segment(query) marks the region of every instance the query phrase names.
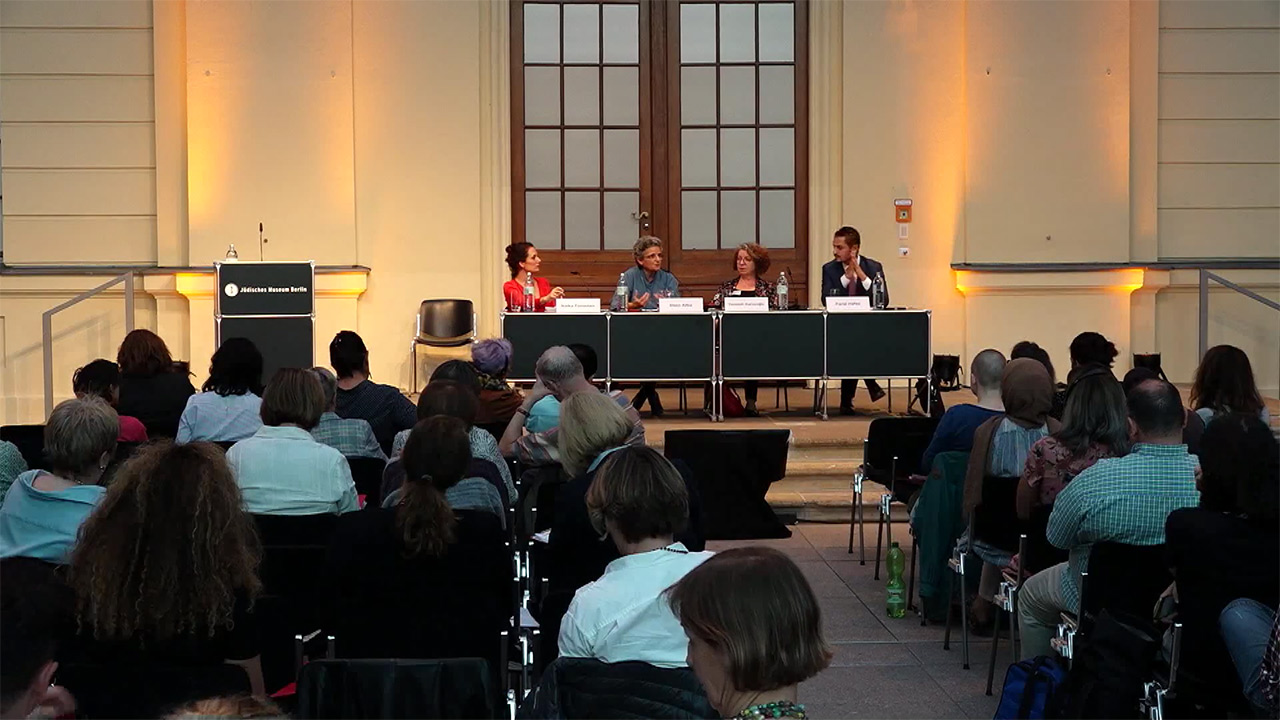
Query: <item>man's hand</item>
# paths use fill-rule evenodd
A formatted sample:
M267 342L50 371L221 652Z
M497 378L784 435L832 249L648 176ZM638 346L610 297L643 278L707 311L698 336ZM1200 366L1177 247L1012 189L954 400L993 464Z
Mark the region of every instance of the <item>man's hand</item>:
M854 271L855 275L850 275L851 280L852 279L856 278L859 282L867 280L867 276L860 265L860 256L856 254L851 258L850 269Z
M635 297L628 305L630 309L643 309L646 305L650 297L650 293L645 293Z

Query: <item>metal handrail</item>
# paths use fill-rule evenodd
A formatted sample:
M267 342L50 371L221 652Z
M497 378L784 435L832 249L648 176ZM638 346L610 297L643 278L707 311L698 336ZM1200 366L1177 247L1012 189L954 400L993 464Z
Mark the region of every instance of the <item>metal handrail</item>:
M1280 304L1255 292L1245 288L1201 267L1199 271L1199 328L1198 345L1199 357L1203 358L1208 349L1209 289L1209 280L1216 282L1227 288L1256 301L1274 310L1280 311Z
M130 271L122 274L59 305L42 313L42 334L44 377L44 401L46 419L53 411L53 369L52 346L52 319L53 315L94 296L122 282L125 284L125 321L126 333L134 330L134 314L135 285L134 272Z

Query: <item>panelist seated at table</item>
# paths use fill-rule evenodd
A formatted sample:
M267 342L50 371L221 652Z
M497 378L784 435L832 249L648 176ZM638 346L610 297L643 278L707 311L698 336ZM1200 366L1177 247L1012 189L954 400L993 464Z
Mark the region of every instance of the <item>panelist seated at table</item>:
M775 285L761 277L770 267L771 261L767 249L757 243L745 243L738 245L733 263L738 276L720 285L713 299L713 306L723 310L725 297L768 297L770 309L777 309L777 297ZM747 415L753 417L758 416L756 405L759 381L745 381L745 410ZM710 397L708 389L706 393L708 405Z
M663 256L661 239L653 236L643 236L633 246L636 265L623 273L622 280L628 291L628 310L654 310L658 308L660 298L679 297L679 282L673 274L662 269ZM655 382L643 383L633 399L633 405L639 411L647 400L653 417L662 417L663 410Z
M564 290L560 287L552 287L546 278L535 276L540 268L541 261L536 247L526 242L518 242L506 247L506 262L513 278L502 285L506 310L522 310L525 284L528 278L532 277L534 282L534 312L543 312L550 307L554 307L557 299L564 296Z
M622 279L628 290L628 310L652 310L658 308L660 297L679 297L679 282L673 274L662 269L663 258L662 241L655 236L643 236L633 246L635 266L624 272Z
M832 241L833 259L822 266L822 298L838 296L870 297L873 280L877 275L883 275L883 267L881 263L860 254L860 233L854 228L845 225L836 231ZM840 411L844 416L853 414L852 402L859 382L855 379L841 381ZM873 404L886 394L874 379L867 379L866 384ZM889 301L886 281L885 286L885 304Z

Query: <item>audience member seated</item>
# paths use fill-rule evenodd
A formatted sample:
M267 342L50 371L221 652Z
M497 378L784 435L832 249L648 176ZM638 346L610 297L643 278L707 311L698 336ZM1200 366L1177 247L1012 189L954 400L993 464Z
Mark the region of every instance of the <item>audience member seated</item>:
M202 699L188 704L167 715L165 720L198 720L210 718L238 718L243 720L261 718L271 718L280 719L288 716L278 705L266 698L243 693L236 695Z
M104 359L97 359L78 369L73 375L73 389L77 397L96 396L102 399L114 408L118 408L121 377L119 367L115 362ZM137 418L125 415L118 415L120 430L117 441L121 443L139 443L148 441L147 429Z
M341 418L336 413L337 377L325 367L313 367L311 371L320 383L324 395L325 409L318 423L311 431L312 436L316 441L334 448L346 457L366 457L387 460L386 456L378 442L368 421L357 418Z
M603 461L585 499L594 530L610 538L621 556L608 564L600 578L578 590L559 627L560 656L592 658L605 662L642 661L660 667L685 667L689 645L662 592L714 553L691 552L674 538L689 522L689 498L683 479L667 459L649 447L623 447ZM570 397L566 412L575 402Z
M1245 597L1231 602L1224 610L1220 618L1221 633L1228 650L1246 698L1252 705L1257 718L1276 717L1280 706L1280 615L1272 608Z
M1165 528L1168 557L1176 581L1179 619L1184 625L1183 647L1195 650L1183 654L1183 669L1210 687L1238 687L1228 661L1227 650L1220 639L1217 621L1229 602L1245 597L1273 609L1280 603L1280 463L1280 447L1271 432L1253 413L1220 415L1205 431L1200 463L1202 472L1198 485L1201 493L1199 507L1176 510L1169 515Z
M538 379L505 431L499 443L499 448L503 455L513 456L525 466L555 464L561 461L557 438L558 428L536 433L524 433L523 422L529 411L542 397L552 396L562 403L573 394L586 392L598 393L598 389L586 379L582 364L570 349L564 346L553 346L545 351L536 363L535 372ZM624 411L631 427L626 444L645 445L644 426L639 414L624 394L613 390L607 396Z
M1067 388L1066 384L1058 382L1055 368L1047 351L1034 342L1024 340L1015 344L1011 350L1009 360L1025 358L1033 359L1044 365L1054 386L1054 393L1053 404L1049 414L1053 418L1061 420L1065 408L1067 395Z
M558 426L560 421L560 402L554 395L546 395L539 400L530 408L524 425L527 432L532 433L544 432ZM583 374L588 382L594 384L594 376L598 368L598 359L595 350L590 346L579 343L572 343L567 346L583 366Z
M418 412L423 418L412 432L397 434L395 453L403 468L406 485L384 498L383 507L389 507L399 502L411 478L403 449L408 446L408 441L426 419L442 416L460 420L468 436L469 451L467 460L480 459L493 462L490 455L494 441L489 434L472 425L477 407L477 399L472 389L454 381L438 380L429 384L419 398ZM467 474L467 468L463 468L463 478L442 489L450 506L456 510L484 511L497 516L505 528L505 512L503 499L494 485L484 478ZM504 491L509 494L509 502L514 503L517 497L513 485L506 485ZM485 452L484 456L477 453L477 440L488 445L479 445Z
M243 496L246 510L251 514L296 515L349 512L359 509L356 492L349 465L343 455L335 449L317 442L309 432L318 422L324 407L324 397L318 379L308 370L297 368L282 368L276 372L264 391L261 412L263 426L251 437L237 443L228 451L226 457Z
M245 667L255 691L262 693L256 625L250 606L262 589L257 573L261 550L253 520L242 508L242 498L220 449L202 442L180 445L164 442L145 446L122 467L98 508L84 524L82 540L71 557L69 581L77 596L78 635L67 660L106 666L210 666L232 661Z
M1270 424L1270 413L1257 387L1251 365L1247 355L1241 349L1228 345L1220 345L1208 350L1197 369L1190 397L1192 407L1207 427L1217 416L1233 412L1257 415L1264 424Z
M153 332L143 329L136 329L127 334L118 350L117 361L121 374L117 411L125 416L135 417L143 423L149 437L176 437L179 421L189 397L195 393L187 363L174 361L164 341Z
M370 378L368 351L361 337L356 332L344 330L336 334L330 345L330 361L339 381L336 402L336 414L343 418L365 419L369 423L384 453L390 454L392 442L396 433L413 427L417 420L413 405L396 387L375 383Z
M743 243L737 246L735 253L734 268L737 275L721 284L714 295L711 304L714 308L723 309L725 297L767 297L769 309L779 310L775 284L762 277L772 265L768 250L758 243ZM758 417L757 403L759 380L748 380L744 382L745 412L748 417ZM844 406L845 398L841 398L843 414L852 414L852 404L857 385L854 381L848 388L848 404ZM873 381L869 381L868 386L873 402L884 394ZM710 384L704 388L704 405L710 406ZM842 397L846 390L842 386Z
M986 421L975 430L972 450L965 478L964 499L964 516L968 518L981 503L983 483L987 477L1017 478L1021 476L1032 446L1042 438L1058 429L1058 423L1047 415L1052 405L1053 387L1050 375L1042 364L1029 358L1019 358L1005 364L1001 382L1001 395L1004 413ZM973 626L981 632L994 620L994 609L990 602L999 587L1001 571L1012 559L1012 548L1000 548L969 537L960 541L969 543L973 551L983 562L977 597L972 606ZM987 510L983 513L1007 514L1007 523L1016 524L1016 506Z
M1071 370L1068 376L1067 384L1069 388L1073 385L1076 378L1085 367L1096 366L1111 369L1119 352L1114 343L1108 340L1101 334L1086 330L1075 337L1069 347L1071 363Z
M419 397L416 413L419 420L439 414L449 415L461 419L466 423L471 444L473 459L483 460L494 464L502 479L510 503L516 503L518 496L508 464L499 452L497 441L492 434L475 425L479 409L479 389L477 377L473 371L467 372L460 369L472 367L463 361L450 361L441 365L433 374L427 386ZM393 444L392 458L398 457L408 437L408 431L398 433ZM426 399L433 386L446 382L451 384L447 395L431 395L431 399ZM472 396L472 400L456 397L453 390L464 389Z
M480 385L480 410L477 416L477 423L483 425L499 423L504 425L509 422L522 402L522 395L511 387L507 380L513 353L512 344L504 338L494 338L480 341L474 344L471 351L472 363L478 373Z
M454 417L435 416L418 422L404 448L406 479L404 497L393 508L371 508L341 518L330 548L326 576L332 584L330 621L325 625L336 629L336 649L342 657L491 657L497 650L498 632L508 625L511 614L512 563L499 519L489 513L450 507L444 493L462 479L471 455L465 423Z
M44 428L45 454L53 471L30 470L21 474L10 488L0 509L0 558L27 557L57 564L65 564L82 524L102 498L105 489L98 484L115 451L119 427L116 412L97 396L67 400L55 407Z
M1032 446L1022 473L1017 496L1017 515L1024 521L1029 521L1037 508L1051 506L1059 493L1075 477L1101 459L1121 456L1127 453L1129 444L1127 411L1121 386L1107 369L1095 368L1093 374L1086 373L1078 377L1063 416L1061 429L1039 440Z
M1185 409L1186 421L1183 431L1183 441L1188 447L1189 453L1199 456L1201 439L1205 429L1205 422L1196 411ZM1122 381L1122 387L1125 395L1143 381L1160 378L1155 370L1144 367L1135 367L1126 373Z
M977 404L965 403L950 407L942 417L922 457L920 472L927 475L931 470L934 457L941 452L968 452L972 449L974 433L981 424L1004 411L1000 393L1000 386L1006 359L998 350L986 349L975 355L970 368L970 378L971 388L977 400Z
M667 591L671 606L689 641L688 662L702 684L712 704L723 718L806 718L804 707L797 703L797 684L818 674L829 665L833 654L824 639L820 607L807 580L792 560L774 548L746 547L727 550L705 561Z
M0 440L0 504L12 485L20 475L28 470L27 464L19 449L11 442Z
M1158 545L1165 542L1165 523L1172 510L1198 505L1200 495L1195 486L1195 461L1181 442L1185 415L1177 389L1162 380L1149 380L1138 385L1127 396L1129 435L1133 444L1127 456L1101 460L1081 473L1057 496L1047 530L1047 539L1056 547L1069 550L1069 560L1037 573L1025 581L1019 596L1018 613L1024 659L1050 654L1050 643L1062 611L1077 612L1079 601L1079 574L1087 569L1090 548L1094 543L1107 541L1132 545Z
M0 718L73 717L76 707L74 697L64 688L53 683L58 666L59 641L70 627L68 621L74 611L74 598L50 566L39 561L25 558L11 558L0 561Z
M220 442L235 442L253 435L262 425L260 414L262 386L263 357L252 341L244 338L229 338L222 343L212 356L209 375L199 394L189 397L180 419L176 439L178 443L197 441Z

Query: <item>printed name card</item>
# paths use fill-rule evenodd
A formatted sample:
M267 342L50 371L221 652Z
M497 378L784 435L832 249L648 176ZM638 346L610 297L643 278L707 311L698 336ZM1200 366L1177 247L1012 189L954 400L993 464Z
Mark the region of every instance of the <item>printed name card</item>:
M682 297L678 298L658 298L658 309L660 313L684 314L696 314L704 312L704 307L702 298L698 297Z
M870 302L870 298L863 296L833 296L826 298L826 308L828 312L835 313L862 312L871 310Z
M561 298L556 301L555 310L556 314L594 314L601 312L601 301L597 298Z
M769 312L769 299L765 297L724 297L724 310L727 312Z

